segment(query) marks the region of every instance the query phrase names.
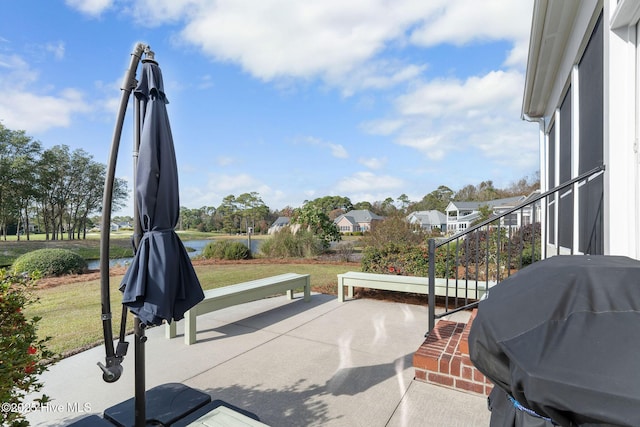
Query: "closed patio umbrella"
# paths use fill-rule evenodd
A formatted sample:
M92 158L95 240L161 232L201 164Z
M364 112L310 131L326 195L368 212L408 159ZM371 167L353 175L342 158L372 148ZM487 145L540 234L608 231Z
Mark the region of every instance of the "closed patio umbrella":
M99 363L105 382L116 382L122 374L122 362L129 344L125 341L127 309L134 314L135 376L135 426L146 426L145 353L145 327L181 319L187 311L205 297L185 248L174 230L179 216L178 174L172 136L166 108L167 101L160 69L147 45L137 43L132 54L131 62L122 86L122 94L105 181L101 238L101 293L102 317L106 353L105 364ZM129 95L134 88L135 99L134 140L134 184L135 190L134 223L134 257L122 281L120 289L123 293L123 306L118 346L114 351L109 291L109 239L110 213L117 155ZM171 417L191 412L199 405L206 404L211 398L205 394L181 385L181 395L190 398L181 400L171 395L177 388L170 384L154 388L152 401L174 402L170 406ZM105 418L124 418L130 423L126 402L105 411ZM139 82L135 80L136 70L143 51L145 55Z
M494 394L496 409L509 401L519 410L546 418L561 426L640 426L640 371L639 366L640 338L640 262L627 257L578 255L574 256L555 256L527 267L492 288L488 298L480 303L469 336L470 357L475 366L495 384L497 389ZM513 412L502 409L492 414L492 426L526 425L517 422ZM500 414L511 417L511 421L493 419Z
M161 71L155 61L147 59L143 62L140 80L134 94L140 103L141 121L141 133L135 185L136 198L142 235L133 260L124 277L120 288L123 293L123 303L146 325L159 325L164 320L169 322L182 319L185 312L202 300L204 296L199 282L185 248L174 230L179 216L179 196L177 168L173 140L166 108L167 100L164 89Z

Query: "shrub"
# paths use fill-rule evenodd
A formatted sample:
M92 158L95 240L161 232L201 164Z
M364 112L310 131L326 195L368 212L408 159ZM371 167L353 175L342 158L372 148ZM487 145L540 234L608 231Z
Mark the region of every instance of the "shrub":
M375 273L419 276L427 276L428 270L428 263L426 247L404 243L399 244L391 242L382 247L377 247L369 246L364 249L361 263L362 267L362 271Z
M412 227L402 216L396 215L387 218L383 221L375 224L369 232L365 233L361 242L364 247L370 246L380 248L384 248L390 242L397 244L401 244L418 245L424 242L424 234L421 230L416 231Z
M290 227L285 227L270 238L266 240L262 243L260 248L262 253L267 257L280 258L309 258L319 255L325 251L325 242L320 238L309 231L301 229L292 234Z
M251 254L249 248L241 242L226 240L220 240L214 242L208 243L203 250L203 257L207 258L231 260L251 259Z
M342 261L349 262L354 252L354 244L351 242L340 242L335 245L334 249L333 249L338 256Z
M522 267L527 266L541 259L541 250L539 246L535 246L535 251L533 251L531 245L529 245L523 249L521 257Z
M31 274L38 273L44 277L49 276L58 276L66 274L79 274L85 272L87 268L87 263L81 256L69 250L56 248L40 249L25 254L16 259L12 266L14 273L24 273Z
M42 361L53 358L53 353L46 348L46 342L50 338L38 339L37 334L37 322L41 319L36 317L29 319L22 312L23 308L37 301L30 292L35 283L28 276L8 274L5 270L0 270L0 400L3 404L3 409L0 413L0 425L17 426L29 425L20 409L26 395L37 392L42 388L43 384L38 381L38 376L48 368ZM44 395L34 401L42 404L48 402L48 397Z

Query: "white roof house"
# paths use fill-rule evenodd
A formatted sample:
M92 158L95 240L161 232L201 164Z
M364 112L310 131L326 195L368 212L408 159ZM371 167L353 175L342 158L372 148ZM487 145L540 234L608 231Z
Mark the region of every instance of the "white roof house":
M446 230L447 218L445 214L436 210L429 210L427 211L415 211L406 216L406 220L411 224L419 227L424 230L430 231L434 229L437 229L443 232Z
M473 223L481 217L480 210L481 206L486 206L490 208L493 213L500 213L521 203L525 198L525 196L514 196L516 197L505 198L479 202L473 201L451 201L446 208L446 227L447 233L452 234L458 233L464 231Z
M640 156L639 152L640 116L640 1L634 0L535 0L522 108L522 118L539 123L540 168L541 190L545 192L569 183L567 187L544 200L542 226L545 253L564 253L622 255L640 259Z
M337 217L334 222L341 233L358 232L370 231L375 222L384 220L384 217L378 215L373 213L368 210L353 210Z
M273 224L269 227L268 232L269 236L279 231L283 228L289 225L290 225L290 218L288 217L281 216L276 219Z

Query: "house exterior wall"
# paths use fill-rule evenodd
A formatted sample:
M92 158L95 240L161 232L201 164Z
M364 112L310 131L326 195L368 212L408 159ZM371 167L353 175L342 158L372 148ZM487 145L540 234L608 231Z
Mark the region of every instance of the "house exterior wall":
M345 233L358 231L360 230L355 229L355 225L350 222L347 218L343 218L336 222L336 224L341 233Z
M640 58L638 47L638 22L640 18L640 2L636 0L536 0L523 107L523 116L540 123L541 188L546 191L562 183L559 171L571 170L571 179L585 171L580 148L587 137L585 124L584 109L592 107L584 102L586 96L601 96L584 83L580 65L599 18L602 34L602 93L601 131L602 161L606 169L592 181L600 180L602 189L602 208L589 216L601 215L602 230L594 229L599 235L602 254L623 255L640 259L640 159L638 147L640 128L639 110L640 98ZM590 200L582 188L585 183L579 183L577 191L572 189L573 209L572 249L558 244L562 232L567 232L558 218L559 195L555 197L551 215L543 217L542 229L547 233L547 253L581 253L577 248L584 248L585 205L590 204L592 212L597 201ZM570 132L561 133L562 126L567 126L567 115L562 116L561 105L568 93L571 101ZM570 139L570 159L562 159L560 145ZM554 23L558 33L543 34ZM538 55L543 49L547 49L544 55ZM566 241L566 234L561 240Z
M605 32L605 81L610 82L605 87L605 160L608 166L605 176L605 185L608 191L605 195L605 205L610 207L607 213L610 220L605 222L605 232L610 238L605 242L607 253L625 255L640 259L640 157L638 145L640 123L640 90L638 83L640 76L640 67L638 43L638 30L640 18L640 6L638 1L622 0L618 2L609 0L604 3L604 14L612 30Z

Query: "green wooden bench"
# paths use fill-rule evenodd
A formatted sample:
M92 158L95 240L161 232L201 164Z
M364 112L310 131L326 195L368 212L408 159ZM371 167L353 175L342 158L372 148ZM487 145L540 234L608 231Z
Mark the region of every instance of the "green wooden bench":
M304 301L309 302L311 297L310 274L285 273L281 275L240 283L204 291L204 300L185 313L185 344L190 345L196 343L196 319L198 315L275 295L286 291L288 298L293 300L293 290L304 287ZM176 321L166 325L165 334L167 338L174 338L176 334Z
M427 295L429 292L428 277L424 277L382 274L351 271L343 274L338 274L338 298L340 302L344 302L345 298L344 288L347 287L347 296L353 299L353 288L358 287L383 290L397 291L411 293L423 294ZM482 298L487 290L487 283L483 281L467 281L460 279L457 282L453 279L436 278L435 293L438 296L445 296L463 298L468 298L474 300L478 300ZM489 286L493 285L490 281Z

